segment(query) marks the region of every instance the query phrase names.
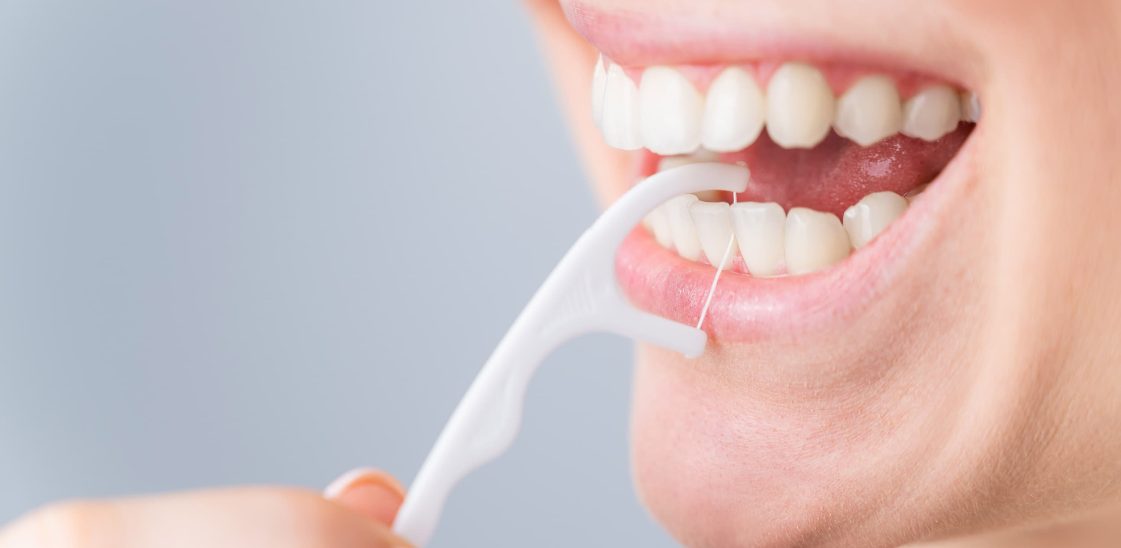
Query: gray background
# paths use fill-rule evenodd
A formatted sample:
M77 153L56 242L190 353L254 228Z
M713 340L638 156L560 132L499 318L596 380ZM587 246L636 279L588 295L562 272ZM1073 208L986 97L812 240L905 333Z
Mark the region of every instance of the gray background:
M0 522L51 500L246 483L286 483L318 488L352 466L371 464L410 480L449 413L505 328L569 243L594 216L594 206L565 133L527 18L518 3L327 1L0 1ZM512 453L467 479L450 503L435 546L669 545L633 496L627 461L629 350L624 342L604 337L579 341L550 358L531 387L525 427Z

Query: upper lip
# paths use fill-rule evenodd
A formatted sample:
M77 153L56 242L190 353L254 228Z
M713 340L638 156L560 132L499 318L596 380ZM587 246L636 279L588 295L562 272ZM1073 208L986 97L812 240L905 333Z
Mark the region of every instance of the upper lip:
M965 60L975 58L972 42L956 32L952 13L944 12L944 21L919 20L910 15L905 2L880 1L874 11L851 3L847 9L832 0L757 0L706 8L690 5L682 11L667 11L660 7L657 13L603 9L578 0L562 0L561 4L572 26L611 61L627 66L646 66L658 64L715 64L740 61L797 59L814 62L826 61L851 63L870 68L898 69L903 66L975 90L981 68Z

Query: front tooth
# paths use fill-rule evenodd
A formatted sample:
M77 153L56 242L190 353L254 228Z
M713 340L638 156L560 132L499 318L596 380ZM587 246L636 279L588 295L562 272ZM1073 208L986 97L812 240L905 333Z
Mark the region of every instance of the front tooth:
M858 249L864 246L904 213L909 205L907 199L893 192L885 191L870 194L861 199L858 203L847 209L844 213L843 225L848 234L853 247Z
M899 94L892 80L883 76L868 76L860 79L845 92L838 101L834 127L839 135L846 137L863 146L867 146L897 133L902 127L903 115Z
M658 154L682 154L694 151L700 144L700 128L703 109L703 98L693 85L678 71L670 67L656 66L645 69L639 88L639 105L641 136L645 147Z
M978 96L972 92L962 92L960 97L961 105L961 115L963 121L975 123L979 121L981 114L981 107Z
M643 147L639 131L638 106L638 94L636 86L618 65L612 65L607 71L602 108L602 124L601 129L607 144L612 147L627 150L636 150Z
M703 252L709 263L715 267L720 266L726 252L730 252L721 269L726 269L731 265L734 254L734 243L729 249L733 235L730 214L730 205L724 202L708 202L700 201L691 205L690 210L692 218L695 223Z
M817 271L839 262L847 257L850 251L850 244L848 236L840 221L835 215L804 208L792 208L787 217L785 228L785 255L787 270L790 274L798 275Z
M597 127L602 127L602 118L604 94L606 87L606 72L602 55L599 55L597 59L593 75L591 97L593 116L594 121Z
M912 137L920 138L927 141L933 141L956 129L961 116L960 100L956 91L944 85L936 85L924 89L914 96L907 100L904 106L904 120L902 130L903 134Z
M664 204L669 222L672 239L675 248L680 256L686 259L695 261L701 256L701 246L697 229L691 215L691 206L699 201L695 195L685 194L671 199Z
M752 76L740 68L732 67L724 70L712 83L707 91L702 128L702 145L707 149L724 152L738 151L753 143L763 128L765 120L765 99L762 91Z
M673 245L671 229L666 207L663 205L656 208L649 213L645 219L645 225L652 233L658 244L664 248L670 249Z
M776 143L785 148L812 148L828 135L834 116L834 99L830 88L822 73L812 66L800 63L786 63L779 68L771 78L767 88L766 122L768 134Z
M740 253L750 274L757 277L781 275L785 260L785 230L786 216L781 206L776 203L742 202L731 206L731 213L734 230Z

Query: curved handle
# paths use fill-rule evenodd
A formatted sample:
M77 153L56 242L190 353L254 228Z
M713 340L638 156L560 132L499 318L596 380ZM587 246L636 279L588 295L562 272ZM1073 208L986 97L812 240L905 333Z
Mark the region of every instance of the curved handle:
M447 498L454 486L469 472L500 455L512 444L521 422L525 393L533 373L548 354L565 341L589 331L606 331L672 348L691 358L703 352L707 337L703 331L639 310L629 305L619 288L614 272L616 250L626 236L649 211L676 195L712 189L742 192L750 176L746 168L722 164L694 164L659 173L636 186L608 209L576 242L535 294L491 355L449 420L409 490L394 524L395 532L419 546L426 544L434 531Z

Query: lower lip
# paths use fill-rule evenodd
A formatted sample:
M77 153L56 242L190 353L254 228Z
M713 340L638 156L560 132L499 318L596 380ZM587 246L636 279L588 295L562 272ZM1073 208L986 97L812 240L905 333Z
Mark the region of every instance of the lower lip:
M731 343L760 341L780 335L789 337L830 327L846 325L892 287L911 264L921 259L923 244L932 240L939 222L945 222L953 211L948 208L967 193L971 178L974 134L906 213L874 241L837 265L813 274L773 278L756 278L733 272L725 272L720 278L703 328L717 341ZM688 261L658 245L644 229L638 227L622 245L617 255L617 276L624 291L637 306L664 317L689 325L696 325L716 271L710 266Z

